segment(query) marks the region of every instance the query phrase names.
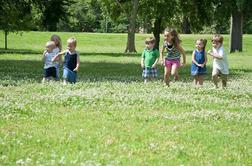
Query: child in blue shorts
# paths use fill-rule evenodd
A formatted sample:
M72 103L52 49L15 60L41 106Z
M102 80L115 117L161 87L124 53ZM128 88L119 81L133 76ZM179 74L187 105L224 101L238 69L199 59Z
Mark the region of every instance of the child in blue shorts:
M55 61L61 58L59 57L62 56L64 53L63 71L63 83L66 84L67 82L72 83L76 83L77 75L77 73L79 69L80 64L80 60L79 55L76 50L77 42L75 38L69 38L67 41L67 50L62 52L58 54L57 55L53 60L54 61Z
M144 83L146 83L152 80L152 79L157 77L157 65L159 58L159 50L155 48L154 47L156 41L154 37L150 37L145 40L146 47L143 52L142 55L141 62L141 66L143 69L142 76L144 79Z

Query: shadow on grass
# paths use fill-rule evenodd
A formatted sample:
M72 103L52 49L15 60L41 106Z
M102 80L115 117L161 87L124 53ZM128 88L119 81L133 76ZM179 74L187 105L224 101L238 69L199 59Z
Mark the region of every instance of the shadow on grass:
M140 51L137 53L112 53L96 52L79 52L81 56L100 56L100 55L112 57L126 57L124 56L133 57L140 57L142 52ZM33 50L25 49L8 49L6 50L2 48L0 48L0 54L42 54L42 52ZM185 52L187 53L185 54L190 54L193 52L190 50Z
M80 70L78 73L78 82L91 82L106 81L129 82L142 82L142 76L141 78L142 70L140 64L130 63L120 63L98 62L82 62L81 65ZM39 61L17 60L0 60L0 64L4 64L0 66L0 85L6 86L11 85L16 85L20 82L24 82L28 81L33 82L41 82L43 75L43 63ZM190 66L189 64L184 67L179 69L180 81L187 82L191 82L192 80L190 73ZM239 77L241 72L244 73L252 73L252 69L232 69L231 72L230 77ZM158 67L159 75L158 79L162 80L163 76L163 67L160 66ZM211 80L211 74L212 68L208 66L208 73L205 79L207 80ZM61 75L62 73L62 67L61 69Z

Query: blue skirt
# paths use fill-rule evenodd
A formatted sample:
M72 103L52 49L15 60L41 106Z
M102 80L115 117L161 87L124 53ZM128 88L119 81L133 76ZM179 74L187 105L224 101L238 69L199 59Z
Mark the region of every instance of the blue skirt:
M63 69L63 78L67 80L68 82L72 83L76 83L77 76L77 72L75 71L73 71L65 67Z
M207 74L207 71L206 64L203 68L196 65L197 64L192 63L191 68L191 74L192 76L199 75L203 75Z

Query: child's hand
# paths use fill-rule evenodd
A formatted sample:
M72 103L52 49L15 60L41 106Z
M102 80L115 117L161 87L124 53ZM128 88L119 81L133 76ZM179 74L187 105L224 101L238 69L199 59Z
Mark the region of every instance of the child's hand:
M160 61L161 66L164 66L164 60L162 58Z
M145 67L144 64L141 64L141 67L144 68Z
M198 66L203 68L205 65L203 64L198 64Z
M211 56L213 56L213 51L211 50L210 49L207 53Z
M77 71L79 70L77 66L73 71L79 72Z

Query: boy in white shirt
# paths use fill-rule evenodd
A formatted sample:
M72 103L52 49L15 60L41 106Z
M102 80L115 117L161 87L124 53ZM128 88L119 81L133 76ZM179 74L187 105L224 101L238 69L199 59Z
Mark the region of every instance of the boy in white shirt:
M217 89L218 87L218 80L221 79L222 81L222 86L224 89L227 85L227 77L229 73L229 70L227 56L224 51L223 44L223 36L222 36L218 34L213 36L212 43L213 49L208 51L208 54L213 57L213 64L212 79Z
M43 54L44 68L44 76L42 82L44 83L47 79L47 81L52 79L53 78L54 80L58 80L59 79L57 75L56 66L57 66L57 62L53 62L52 59L58 54L53 51L55 47L55 43L52 41L48 41L46 44L46 49Z

